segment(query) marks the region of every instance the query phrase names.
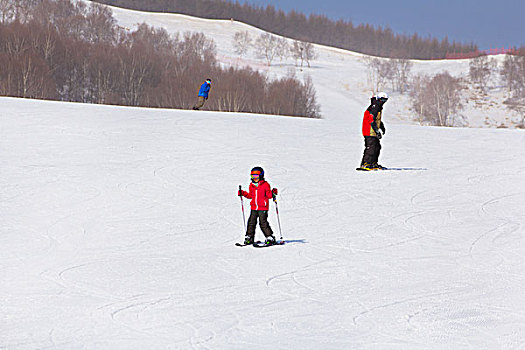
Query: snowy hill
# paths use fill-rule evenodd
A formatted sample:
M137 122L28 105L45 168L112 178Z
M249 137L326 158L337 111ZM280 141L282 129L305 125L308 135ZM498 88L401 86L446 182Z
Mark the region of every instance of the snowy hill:
M212 20L174 14L149 13L129 10L112 7L117 22L124 28L131 30L141 23L145 22L153 26L166 29L170 34L182 33L187 31L201 32L216 42L220 61L225 65L246 65L267 72L270 77L279 77L287 75L290 69L294 69L298 76L308 75L312 77L319 96L324 103L322 113L324 118L360 118L361 109L371 95L374 85L367 81L367 69L363 59L366 55L320 45L315 45L319 58L314 61L311 69L307 68L301 71L295 67L295 62L292 58L282 61L276 58L271 67L267 66L264 59L258 59L252 49L246 58L241 58L235 53L232 39L237 31L248 31L253 39L265 32L254 27L232 20ZM490 90L488 96L481 97L471 89L465 90L463 98L464 108L457 119L463 120L462 125L473 127L492 127L501 126L514 127L522 121L523 115L508 109L502 102L508 97L499 80L498 74L494 73L489 84ZM468 79L469 60L455 60L423 61L413 60L412 74L424 73L430 76L447 71L454 76ZM410 103L408 97L398 94L394 94L387 108L390 116L406 122L415 120L415 113L409 109ZM504 55L491 56L501 68L504 59ZM334 104L338 108L331 108ZM351 111L356 111L354 115Z
M0 257L0 349L522 349L525 345L524 257L525 163L520 150L525 148L523 130L419 127L407 121L399 101L392 97L385 107L386 132L380 163L402 170L367 173L355 172L363 151L360 122L368 100L358 55L321 47L321 56L311 71L325 118L321 120L211 112L134 108L0 98L0 239L2 250ZM263 249L234 247L244 233L237 185L248 186L250 168L257 164L265 168L269 182L280 190L279 209L285 245ZM225 27L242 24L120 11L115 11L119 22L131 25L140 18L156 26L160 22L184 29L192 28L215 33L220 52L229 39ZM422 62L420 70L435 65L453 68L466 62ZM279 236L273 203L269 222ZM286 64L270 69L270 74L286 74Z

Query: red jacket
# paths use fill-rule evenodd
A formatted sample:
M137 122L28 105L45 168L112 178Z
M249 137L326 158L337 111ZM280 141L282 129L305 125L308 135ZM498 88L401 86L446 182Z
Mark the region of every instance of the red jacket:
M381 120L382 112L382 105L376 101L376 103L373 99L371 105L367 109L364 114L363 120L362 129L363 136L377 136L377 130L385 128Z
M249 187L249 192L242 191L242 195L247 198L251 200L250 204L251 206L251 210L269 210L269 201L273 198L272 195L271 187L269 183L263 180L261 180L258 185L251 183Z

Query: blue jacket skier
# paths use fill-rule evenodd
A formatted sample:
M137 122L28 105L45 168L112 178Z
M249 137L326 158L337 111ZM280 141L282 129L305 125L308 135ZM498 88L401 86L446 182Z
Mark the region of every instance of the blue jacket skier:
M209 92L211 88L211 79L208 78L201 86L198 95L198 102L194 105L193 110L198 110L203 107L203 106L205 102L208 98Z

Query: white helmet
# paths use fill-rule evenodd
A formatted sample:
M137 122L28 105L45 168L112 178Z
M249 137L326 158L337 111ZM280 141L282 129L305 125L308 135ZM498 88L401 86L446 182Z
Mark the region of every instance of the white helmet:
M384 101L388 100L389 97L387 93L385 92L381 92L377 93L374 97L378 100L384 100Z

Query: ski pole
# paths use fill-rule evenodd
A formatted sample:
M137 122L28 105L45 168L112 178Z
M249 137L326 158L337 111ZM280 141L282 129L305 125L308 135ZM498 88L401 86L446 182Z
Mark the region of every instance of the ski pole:
M241 205L243 218L243 227L244 231L243 234L246 234L246 230L245 217L243 201L242 192L242 188L240 184L239 187L239 196L241 201Z
M276 206L276 211L278 222L279 229L280 233L280 240L283 240L282 232L281 227L279 215L278 206L277 202L276 197L277 196L273 195L273 200Z

